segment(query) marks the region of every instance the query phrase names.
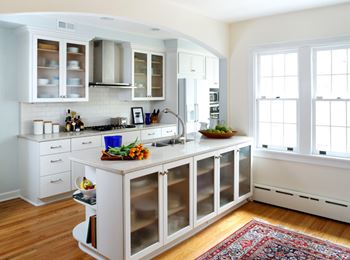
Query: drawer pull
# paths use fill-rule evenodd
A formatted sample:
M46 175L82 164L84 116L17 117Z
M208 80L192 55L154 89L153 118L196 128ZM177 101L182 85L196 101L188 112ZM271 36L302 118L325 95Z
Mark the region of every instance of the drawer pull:
M167 133L172 133L173 131L172 130L168 130L168 131L165 132Z
M62 159L58 159L56 160L52 160L49 162L54 163L63 162L63 160Z
M60 178L56 180L51 180L50 183L58 183L64 181Z
M62 148L62 145L57 145L59 146L51 146L50 149L57 149Z
M89 142L82 142L82 145L92 144L92 141L87 141Z
M155 135L155 133L148 133L149 136L151 136Z

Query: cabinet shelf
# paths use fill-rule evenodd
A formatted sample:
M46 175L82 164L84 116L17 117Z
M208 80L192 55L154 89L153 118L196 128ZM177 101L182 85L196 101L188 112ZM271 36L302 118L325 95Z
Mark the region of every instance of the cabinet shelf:
M37 50L42 52L57 53L60 51L52 49L47 49L39 48Z
M73 200L80 204L81 204L87 207L96 211L97 210L97 206L96 204L94 205L89 204L82 201L78 200L74 198L73 199ZM80 191L78 190L74 192L73 195L80 193Z
M220 192L223 192L231 188L233 188L233 185L231 184L227 184L229 185L224 185L220 187Z
M152 74L153 77L162 77L162 74Z
M86 54L84 53L79 53L67 52L68 55L73 55L82 56Z
M156 189L158 188L157 183L152 185L151 185L147 187L146 187L134 188L136 189L132 192L131 196L131 199L137 198L138 197L152 192Z
M198 194L197 199L197 203L201 202L213 196L214 192L212 189L211 191L204 193L201 194L201 193Z
M197 176L200 176L206 174L210 172L213 172L214 170L214 168L197 168Z
M154 224L155 221L159 219L158 218L155 218L151 219L138 219L134 222L136 223L132 223L131 228L131 232L134 232L146 227L150 225Z
M134 75L137 76L147 76L147 73L141 73L135 72Z
M162 64L162 62L158 61L152 61L152 64Z
M60 67L55 67L43 66L39 66L36 68L41 69L54 70L58 70L59 68Z
M229 166L233 166L233 163L231 162L228 162L224 163L220 163L220 168L224 168Z
M168 182L168 186L170 186L183 182L187 180L187 178L182 178L180 179L176 179L169 181Z
M134 61L140 63L146 63L146 60L138 59L135 58Z
M80 72L85 72L85 70L83 69L77 69L67 68L67 71L71 71Z
M80 88L85 86L82 85L67 85L67 87L74 88Z
M187 208L184 206L181 206L171 209L168 210L168 216L175 214Z
M88 230L88 223L85 221L76 226L73 230L73 236L79 243L83 244L86 248L90 250L95 254L99 254L96 248L95 248L90 244L92 243L86 243L87 234Z

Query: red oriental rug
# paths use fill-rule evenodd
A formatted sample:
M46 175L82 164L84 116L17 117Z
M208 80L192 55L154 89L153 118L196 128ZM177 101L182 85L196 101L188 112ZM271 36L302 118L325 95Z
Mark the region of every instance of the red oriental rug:
M350 260L350 248L342 246L299 233L284 228L261 222L256 220L252 220L240 229L232 234L224 240L196 259L198 260L209 259L225 260L232 259L284 259L288 260L311 259L335 259Z

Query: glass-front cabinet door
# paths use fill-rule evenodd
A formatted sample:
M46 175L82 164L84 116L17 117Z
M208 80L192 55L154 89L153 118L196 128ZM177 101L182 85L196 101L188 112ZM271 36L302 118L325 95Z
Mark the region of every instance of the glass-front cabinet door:
M217 181L216 176L217 160L215 154L214 153L210 154L207 154L195 157L194 161L195 181L194 179L195 187L195 224L198 225L206 221L216 215L216 193L217 195L216 186Z
M67 42L66 45L66 98L71 99L77 99L86 98L87 94L87 71L86 71L88 67L86 54L86 48L85 44L74 43L72 42Z
M52 99L60 99L60 83L59 85L61 59L60 58L60 54L61 50L60 41L48 38L35 38L36 52L36 62L37 68L35 68L36 76L34 80L34 85L36 91L34 91L35 99L39 100Z
M137 52L135 51L133 55L134 55L133 59L134 63L133 70L133 84L135 88L133 91L134 91L134 98L146 98L149 96L148 91L148 81L149 83L148 76L148 53L141 52Z
M220 181L219 190L219 211L222 211L233 205L234 199L234 192L235 186L234 188L235 178L235 150L229 150L225 151L222 151L220 157L219 155L220 160L219 169L219 183Z
M138 259L160 247L162 242L163 226L161 215L162 195L163 191L162 186L162 181L161 177L162 167L160 166L128 174L126 177L125 185L126 189L126 204L125 215L126 221L126 252L130 258Z
M247 194L251 194L252 190L251 179L251 145L247 145L249 146L241 147L237 150L238 160L238 175L239 179L238 190L238 197L241 198Z
M186 159L164 165L164 170L165 176L164 180L166 189L164 193L166 198L164 199L165 205L165 214L164 218L165 224L165 242L170 242L188 231L192 228L193 205L192 190L193 184L192 175L193 165L192 158Z
M150 94L152 98L160 98L164 97L164 55L160 54L151 54L151 70L152 74L151 83L151 92Z

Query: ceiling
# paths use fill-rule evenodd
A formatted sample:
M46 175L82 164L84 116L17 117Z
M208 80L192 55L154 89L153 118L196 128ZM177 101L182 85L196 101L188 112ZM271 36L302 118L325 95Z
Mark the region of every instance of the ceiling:
M219 20L227 22L232 22L246 20L266 16L283 13L332 5L350 2L350 0L165 0L174 4L179 5L194 12Z

